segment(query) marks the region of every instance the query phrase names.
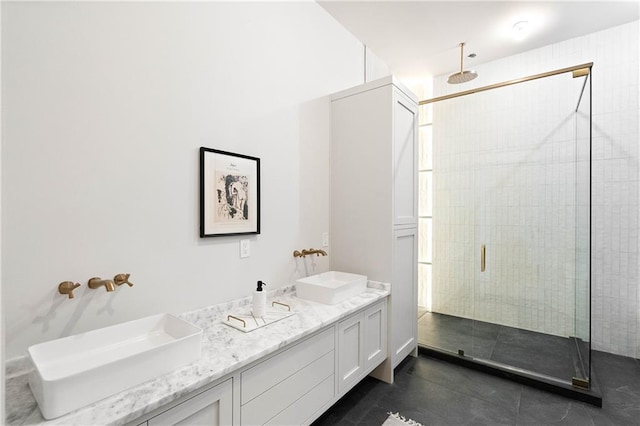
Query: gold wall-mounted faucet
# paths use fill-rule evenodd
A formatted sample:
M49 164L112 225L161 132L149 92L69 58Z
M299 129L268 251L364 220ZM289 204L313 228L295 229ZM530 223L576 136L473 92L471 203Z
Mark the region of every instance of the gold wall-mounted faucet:
M126 284L130 287L132 287L134 283L129 282L129 280L130 274L128 273L126 274L117 274L114 278L114 283L118 286L123 285L121 284Z
M312 249L304 249L301 251L296 250L293 252L293 256L296 257L303 257L303 258L308 255L312 255L315 254L318 256L327 256L327 252L323 250L319 249L315 249L311 248Z
M113 280L103 280L99 277L92 277L88 282L88 284L89 288L94 289L104 286L107 292L111 292L115 290L115 285Z
M61 282L58 287L59 294L68 295L69 300L74 298L73 290L81 286L80 285L79 283L74 283L71 281L64 281L66 282Z

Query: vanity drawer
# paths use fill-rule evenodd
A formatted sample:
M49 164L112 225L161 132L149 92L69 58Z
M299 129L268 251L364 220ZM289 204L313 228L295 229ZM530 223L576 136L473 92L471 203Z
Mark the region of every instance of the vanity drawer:
M265 361L258 364L242 373L241 378L241 404L244 405L274 386L288 378L329 352L333 352L335 344L334 337L334 328L333 327Z
M273 418L265 424L274 426L291 425L298 425L309 424L311 420L316 419L311 417L324 407L334 396L334 375L333 374L321 383Z
M263 425L293 405L297 405L302 398L325 381L334 377L334 351L330 351L321 357L279 383L241 407L241 425ZM333 398L334 380L329 380L331 384L330 391L324 396L324 400L318 402L323 405ZM315 410L306 414L305 419L313 414ZM298 416L305 415L301 413L289 413ZM302 406L296 408L293 410L302 410Z

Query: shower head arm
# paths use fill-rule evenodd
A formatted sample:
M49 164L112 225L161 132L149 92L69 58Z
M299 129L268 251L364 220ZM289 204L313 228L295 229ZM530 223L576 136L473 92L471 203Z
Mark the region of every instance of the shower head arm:
M448 84L454 84L463 83L472 80L477 77L477 73L474 71L464 71L464 47L465 43L463 42L459 44L460 48L460 71L456 72L449 76L447 80Z

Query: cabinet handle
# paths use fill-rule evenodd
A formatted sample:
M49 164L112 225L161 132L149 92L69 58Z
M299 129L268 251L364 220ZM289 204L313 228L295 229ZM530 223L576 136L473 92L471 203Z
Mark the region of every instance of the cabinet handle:
M486 246L483 244L481 247L481 253L480 251L481 261L481 265L480 266L481 272L485 272L486 262Z

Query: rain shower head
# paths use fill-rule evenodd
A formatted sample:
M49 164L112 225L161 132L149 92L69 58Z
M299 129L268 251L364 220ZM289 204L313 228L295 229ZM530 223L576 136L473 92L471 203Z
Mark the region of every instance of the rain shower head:
M461 51L460 56L460 72L450 75L446 83L453 84L458 84L467 82L472 80L477 77L477 73L473 70L469 70L463 71L463 55L464 43L460 43L460 47Z
M471 71L467 70L468 71L462 71L458 73L455 73L449 76L447 82L450 84L458 84L467 82L472 80L476 78L477 77L477 73L475 71Z

